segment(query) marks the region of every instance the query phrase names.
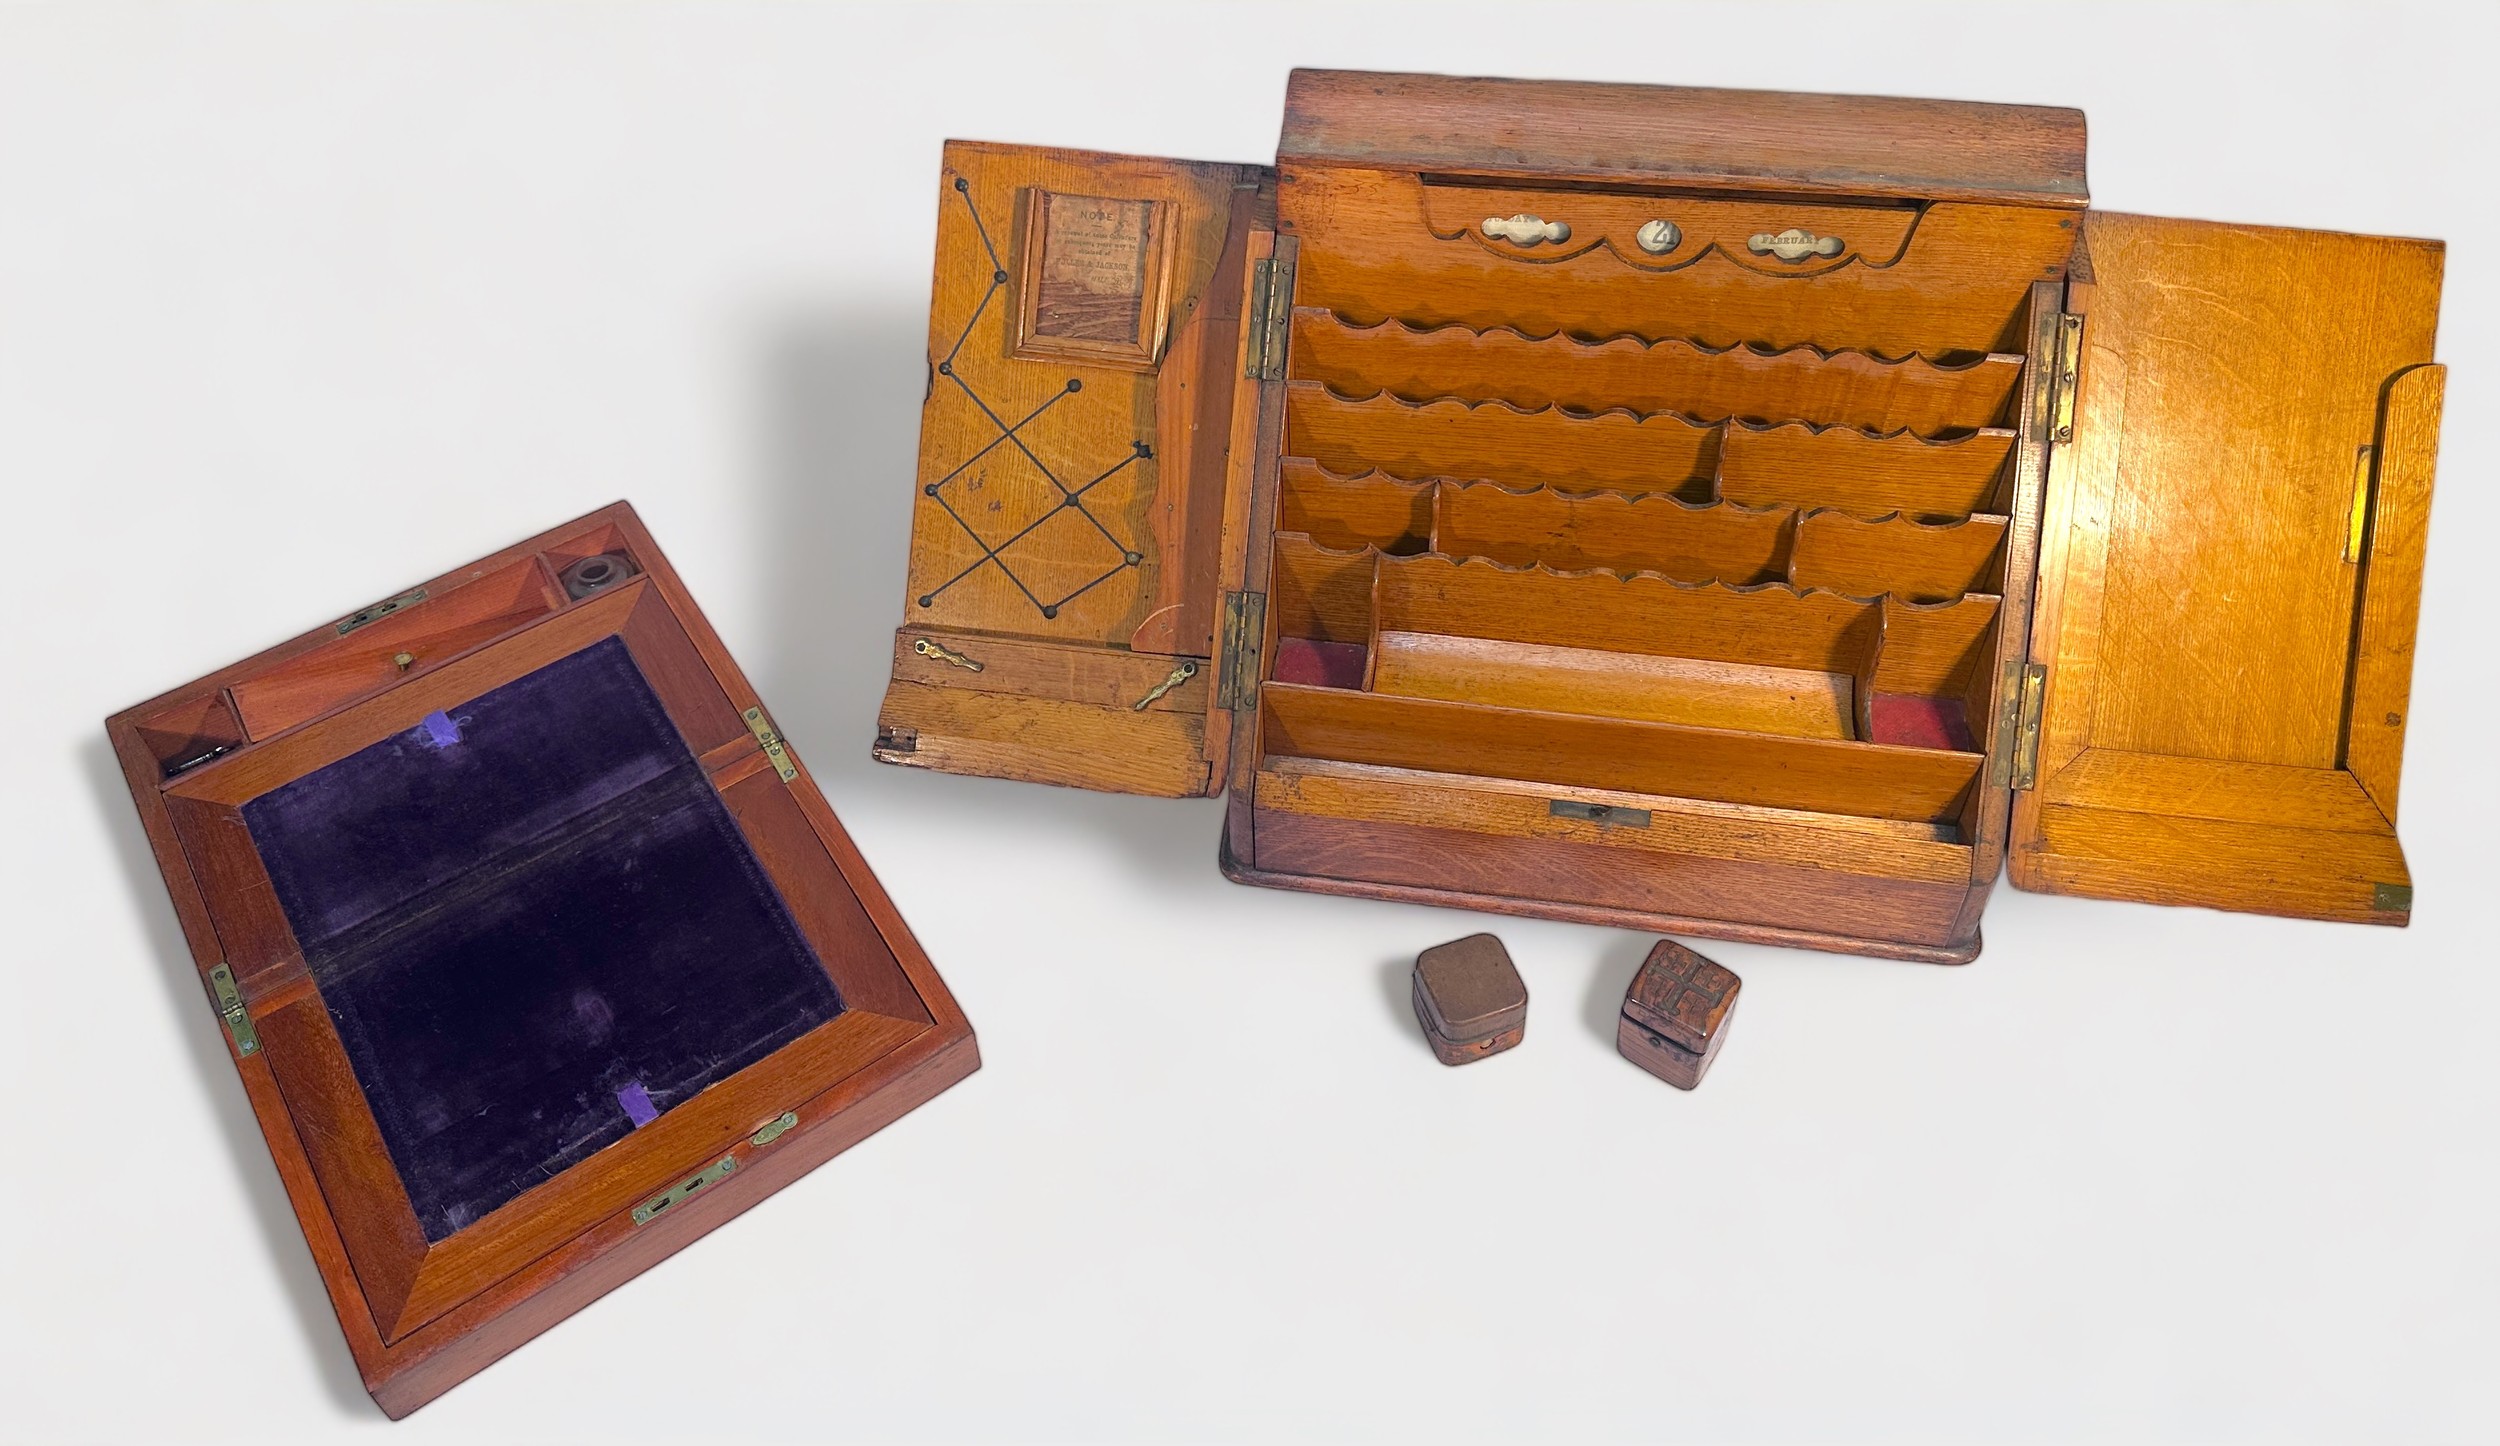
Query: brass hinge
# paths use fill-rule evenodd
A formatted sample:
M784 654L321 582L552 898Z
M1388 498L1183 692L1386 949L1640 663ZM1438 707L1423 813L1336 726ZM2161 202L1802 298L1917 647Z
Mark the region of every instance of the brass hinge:
M738 1164L733 1156L724 1156L713 1165L683 1180L670 1189L634 1208L631 1213L633 1224L639 1226L647 1223L711 1185L734 1173Z
M1282 380L1293 295L1294 262L1272 258L1263 258L1254 263L1245 374L1250 379L1266 381Z
M251 1056L259 1051L260 1043L229 964L221 961L209 971L208 981L223 1024L239 1056Z
M1994 695L1997 712L1992 724L1989 743L1986 782L1989 787L2010 787L2022 716L2022 682L2027 666L2019 659L2004 665L1999 687Z
M2014 739L2012 744L2009 786L2016 790L2030 790L2035 786L2041 735L2046 669L2042 664L2023 664L2017 690Z
M369 606L335 624L337 634L344 635L382 619L402 609L427 600L429 591L425 588L419 587Z
M2058 318L2058 333L2051 384L2049 440L2055 444L2072 441L2081 351L2082 316L2061 312Z
M797 778L797 768L782 738L763 709L758 706L743 710L743 719L776 770L782 782L789 783Z
M1259 653L1263 643L1265 595L1257 592L1237 591L1225 594L1215 704L1222 709L1243 706L1254 698L1259 677Z

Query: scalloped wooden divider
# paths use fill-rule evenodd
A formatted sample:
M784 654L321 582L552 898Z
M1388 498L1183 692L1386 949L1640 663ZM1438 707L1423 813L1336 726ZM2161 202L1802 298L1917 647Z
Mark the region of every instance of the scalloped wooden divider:
M2001 585L2008 518L1983 514L1936 526L1897 515L1868 522L1831 509L1805 513L1796 526L1793 560L1786 579L1799 588L1823 588L1855 595L1891 594L1915 602L1949 601L1970 593L1995 592Z
M1523 481L1656 492L1705 492L1716 467L1722 429L1668 414L1641 416L1624 409L1583 416L1556 409L1525 410L1498 402L1473 404L1452 399L1416 405L1384 393L1362 401L1337 397L1318 381L1288 383L1286 454L1309 457L1343 475L1377 468L1404 477L1485 475Z
M1293 315L1291 351L1296 376L1321 381L1343 396L1365 396L1384 390L1405 400L1505 401L1524 408L1558 405L1588 412L1623 406L1642 412L1673 412L1706 421L1736 418L1846 426L1879 433L1907 431L1926 437L1976 430L2003 422L2024 359L2018 354L1994 353L1951 366L1916 357L1891 360L1861 351L1824 352L1807 345L1776 352L1741 346L1718 351L1681 339L1651 341L1625 334L1594 342L1560 334L1534 338L1504 326L1480 330L1454 325L1422 329L1394 319L1358 328L1319 308L1298 308Z

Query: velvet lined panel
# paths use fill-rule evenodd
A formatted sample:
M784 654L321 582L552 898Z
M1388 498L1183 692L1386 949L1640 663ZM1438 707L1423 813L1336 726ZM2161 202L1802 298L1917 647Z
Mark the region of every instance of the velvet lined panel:
M428 1240L440 1240L842 1012L830 978L620 639L607 638L247 803L242 812Z

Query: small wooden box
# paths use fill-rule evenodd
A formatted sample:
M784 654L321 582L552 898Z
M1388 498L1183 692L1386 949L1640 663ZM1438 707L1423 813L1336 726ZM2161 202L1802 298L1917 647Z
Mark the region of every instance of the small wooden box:
M2394 819L2444 369L2433 361L2440 244L2088 211L2081 113L2028 106L1312 71L1293 74L1274 168L954 142L945 151L910 582L874 752L886 762L1131 793L1228 796L1221 866L1244 882L1941 962L1970 960L2001 864L2020 888L2383 924L2406 922L2412 890Z
M1528 999L1526 988L1501 941L1487 932L1431 947L1418 956L1413 972L1413 1007L1433 1053L1444 1065L1463 1065L1517 1046L1523 1038Z
M404 1415L978 1068L968 1022L759 700L630 508L621 502L114 716L106 726L237 1066L367 1389L391 1417Z
M1681 1089L1696 1089L1723 1044L1742 982L1730 971L1685 946L1663 939L1649 952L1626 992L1618 1029L1618 1049L1627 1059Z

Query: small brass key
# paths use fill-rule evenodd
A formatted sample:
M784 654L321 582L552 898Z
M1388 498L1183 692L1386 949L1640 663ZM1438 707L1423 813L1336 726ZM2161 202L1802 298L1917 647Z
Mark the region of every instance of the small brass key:
M1180 685L1196 675L1199 666L1195 660L1185 660L1175 667L1166 677L1132 705L1132 711L1142 711Z
M924 657L941 661L976 672L984 671L985 664L925 637L915 640L912 651Z

